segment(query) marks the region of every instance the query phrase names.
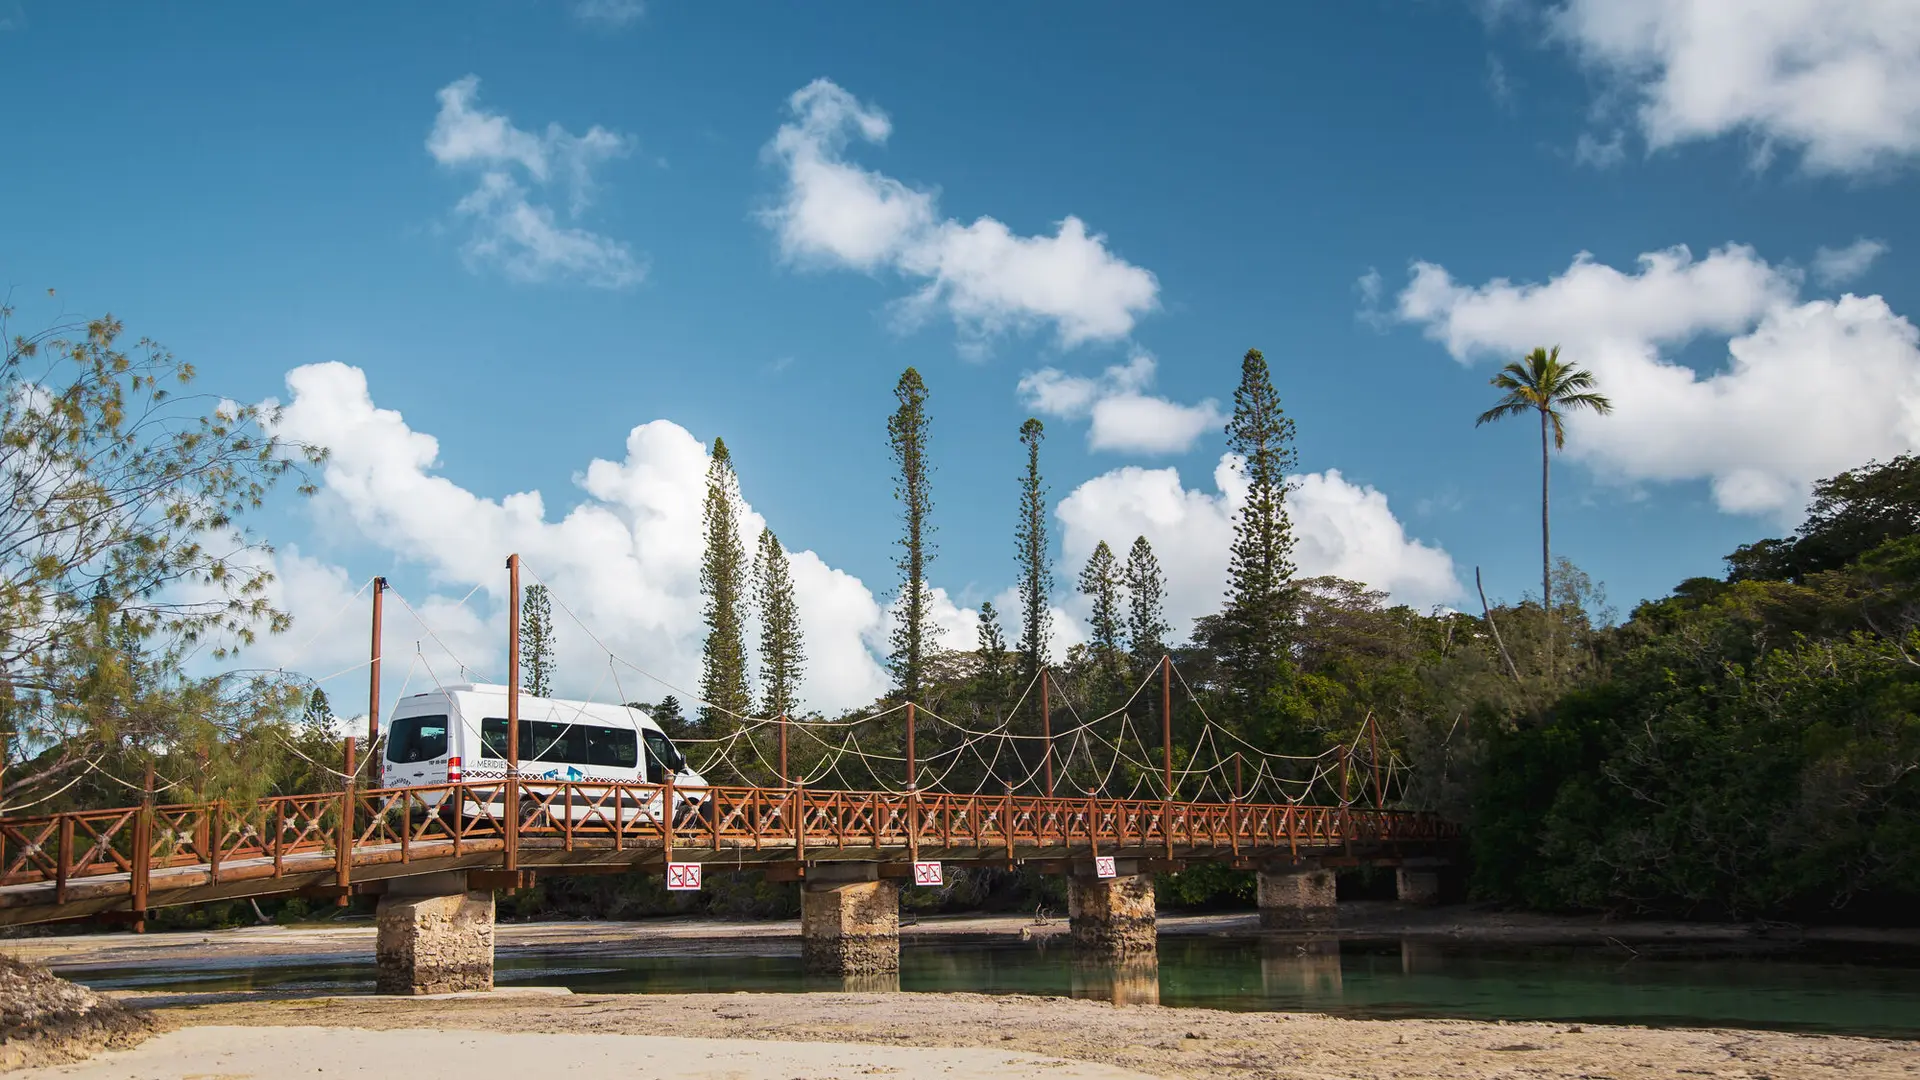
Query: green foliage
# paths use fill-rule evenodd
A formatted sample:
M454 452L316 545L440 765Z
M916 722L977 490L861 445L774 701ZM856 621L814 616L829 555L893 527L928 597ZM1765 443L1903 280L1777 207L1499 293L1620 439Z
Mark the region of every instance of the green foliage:
M1806 518L1790 539L1766 539L1743 546L1727 557L1730 581L1761 580L1804 581L1809 575L1843 568L1891 540L1920 534L1920 456L1902 455L1887 462L1873 462L1816 483Z
M801 624L792 582L788 556L771 529L763 529L759 540L755 566L755 605L760 617L761 678L763 693L763 713L768 716L790 715L798 711L798 684L806 666Z
M1048 639L1050 635L1050 600L1052 576L1049 558L1046 519L1046 489L1042 483L1039 466L1039 450L1044 437L1044 426L1038 419L1030 417L1020 427L1019 438L1027 452L1026 468L1020 479L1020 510L1015 535L1019 574L1018 589L1021 605L1021 635L1017 645L1021 660L1021 681L1031 680L1048 660Z
M1295 464L1294 423L1283 411L1262 352L1252 348L1243 357L1241 381L1234 395L1234 410L1226 429L1228 449L1239 458L1247 485L1245 499L1235 518L1229 565L1229 588L1225 606L1211 629L1211 643L1229 677L1230 692L1244 712L1256 712L1268 705L1287 677L1289 632L1293 611L1293 535L1285 501L1289 472Z
M990 600L984 600L980 607L977 626L977 639L978 677L987 693L995 697L1006 692L1008 671L1008 650L999 612Z
M733 731L752 707L749 684L743 608L747 586L747 560L739 532L740 499L731 456L723 440L715 438L710 461L704 509L704 551L700 579L707 633L703 653L701 724L707 737L719 737Z
M1130 549L1121 582L1128 598L1126 625L1128 647L1137 674L1143 672L1167 652L1166 637L1170 629L1165 620L1164 605L1164 576L1156 556L1146 536L1137 536Z
M551 681L554 658L551 600L545 585L534 584L523 589L522 622L520 636L521 668L524 691L536 697L550 697L552 688Z
M908 367L894 388L897 406L888 423L890 449L896 470L894 496L902 505L904 532L898 543L903 548L895 563L903 577L891 640L890 663L897 695L912 701L921 698L926 677L927 644L934 636L931 615L932 592L926 575L934 554L931 523L930 466L926 457L929 420L926 409L927 389L916 368Z
M1104 540L1098 542L1078 579L1078 588L1091 602L1090 623L1091 639L1089 646L1094 664L1102 676L1117 687L1125 678L1121 633L1120 567L1111 549Z

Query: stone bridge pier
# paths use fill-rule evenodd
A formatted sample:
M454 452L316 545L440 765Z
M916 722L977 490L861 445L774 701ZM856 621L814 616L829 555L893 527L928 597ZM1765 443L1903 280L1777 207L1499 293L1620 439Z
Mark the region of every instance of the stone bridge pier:
M899 883L880 877L876 863L825 863L808 866L801 888L802 968L809 974L841 976L858 979L895 974L899 968Z
M377 993L392 995L417 995L493 989L495 900L493 891L471 890L466 872L454 871L392 880L377 903Z
M1257 905L1262 927L1270 929L1304 929L1329 927L1335 923L1337 914L1335 872L1314 864L1277 864L1257 870Z
M1068 911L1071 940L1084 955L1114 960L1154 958L1157 950L1155 893L1153 874L1142 872L1137 860L1117 860L1117 877L1103 879L1095 876L1092 863L1075 867L1068 877Z

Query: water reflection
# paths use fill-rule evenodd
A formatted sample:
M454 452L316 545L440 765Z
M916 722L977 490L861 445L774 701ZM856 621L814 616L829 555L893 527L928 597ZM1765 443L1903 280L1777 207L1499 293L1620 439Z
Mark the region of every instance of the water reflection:
M1071 997L1108 1001L1116 1005L1161 1004L1158 957L1155 953L1116 961L1101 962L1077 956L1071 961L1069 988Z
M845 976L842 980L842 988L845 993L892 993L901 991L902 987L899 971L887 973Z
M1084 997L1107 1001L1249 1010L1317 1011L1360 1017L1418 1016L1702 1026L1769 1027L1920 1038L1920 953L1887 947L1799 946L1765 954L1706 945L1660 952L1562 946L1519 948L1434 940L1372 940L1330 933L1228 936L1162 936L1156 955L1118 965L1094 963L1062 942L951 937L903 941L899 974L855 980L804 977L793 942L649 938L638 926L628 950L503 946L498 953L495 980L501 986L564 986L579 992L663 993L836 991L1013 993ZM371 955L333 955L292 962L283 957L234 957L65 969L61 972L93 987L188 992L259 990L299 993L365 993L373 987Z
M1270 938L1262 941L1260 957L1262 989L1269 998L1298 997L1309 1001L1340 1000L1344 988L1339 938L1331 935L1313 935L1303 938Z

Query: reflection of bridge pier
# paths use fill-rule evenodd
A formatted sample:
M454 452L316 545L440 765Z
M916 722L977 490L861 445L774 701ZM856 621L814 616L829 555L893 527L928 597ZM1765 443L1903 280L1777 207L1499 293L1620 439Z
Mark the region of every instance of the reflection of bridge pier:
M1070 991L1073 997L1109 1001L1116 1005L1157 1005L1160 1001L1157 954L1148 953L1115 959L1105 959L1083 954L1075 957L1070 963Z
M1339 939L1335 937L1314 936L1301 939L1268 938L1261 942L1261 970L1263 990L1269 996L1301 996L1309 999L1340 998L1343 988Z

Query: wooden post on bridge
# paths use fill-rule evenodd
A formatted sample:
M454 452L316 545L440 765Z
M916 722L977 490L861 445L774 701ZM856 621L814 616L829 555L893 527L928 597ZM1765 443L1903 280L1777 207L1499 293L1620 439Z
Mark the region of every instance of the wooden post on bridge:
M779 718L778 738L778 754L779 776L782 787L790 784L788 758L788 716L783 712Z
M1376 809L1384 808L1383 790L1380 769L1378 731L1378 724L1370 711L1367 718L1369 728L1370 752L1374 793L1374 805Z
M521 614L520 563L517 553L508 556L506 564L509 574L509 646L507 658L508 683L507 692L507 775L503 799L506 818L505 852L505 870L517 870L520 809L518 796L520 767L519 750L520 618ZM666 815L671 816L671 806L663 808Z
M1044 796L1049 799L1054 798L1053 753L1050 718L1049 676L1047 667L1043 667L1040 673L1041 685L1041 715L1043 743Z
M1243 752L1236 750L1235 757L1234 788L1233 801L1237 802L1244 798L1246 793L1244 788L1242 770Z
M355 737L349 734L343 737L344 776L336 844L336 884L343 890L349 889L351 884L351 863L355 837L354 812L356 774L357 770ZM350 895L345 891L334 901L337 907L346 908L350 902Z
M369 682L368 726L368 754L373 754L379 738L379 721L381 686L383 606L383 594L387 586L385 578L377 575L373 580Z
M906 706L905 737L906 779L907 792L911 793L917 788L917 765L915 739L916 717L916 704L909 701Z
M1163 779L1167 799L1172 800L1174 791L1173 780L1171 733L1171 687L1172 673L1170 655L1163 655L1162 672Z

